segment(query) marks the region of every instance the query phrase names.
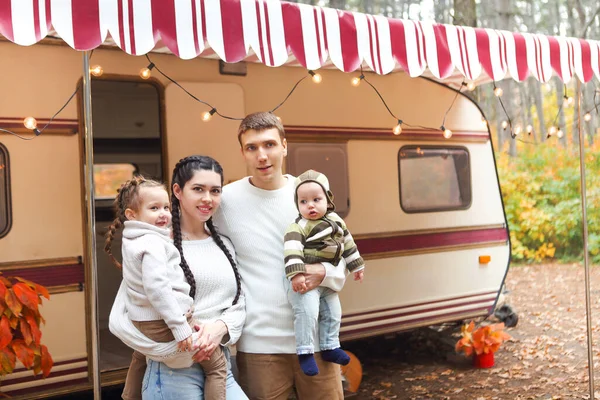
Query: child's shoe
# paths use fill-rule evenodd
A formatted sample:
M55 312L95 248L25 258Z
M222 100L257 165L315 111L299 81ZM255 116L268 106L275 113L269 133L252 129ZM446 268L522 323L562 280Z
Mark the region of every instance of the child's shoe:
M313 354L300 354L298 355L300 366L305 375L309 376L313 376L318 375L319 371Z
M340 348L329 350L325 350L321 352L321 356L324 361L330 362L342 365L347 365L350 361L350 357Z

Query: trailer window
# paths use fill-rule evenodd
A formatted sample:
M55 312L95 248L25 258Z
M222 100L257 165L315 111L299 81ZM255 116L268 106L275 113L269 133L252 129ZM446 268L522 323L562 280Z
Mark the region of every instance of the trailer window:
M127 163L118 164L94 164L94 195L96 200L110 200L116 198L117 191L123 183L133 177L137 169L135 165Z
M348 166L346 144L320 143L288 143L287 168L287 173L297 176L307 170L312 169L324 173L328 178L330 184L330 188L334 195L334 201L336 208L336 213L343 218L348 215L350 207L348 175Z
M2 144L0 142L0 238L1 238L7 235L12 225L10 183L10 175L9 156L7 148Z
M466 148L404 146L400 149L398 159L399 159L400 199L402 209L408 213L460 210L469 208L471 204L471 178L469 154Z

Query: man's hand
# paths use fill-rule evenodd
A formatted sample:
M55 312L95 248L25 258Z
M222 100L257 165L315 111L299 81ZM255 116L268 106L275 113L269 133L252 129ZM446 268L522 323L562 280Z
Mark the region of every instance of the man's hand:
M301 293L306 293L307 289L307 287L305 283L306 279L304 275L305 274L299 273L293 277L291 281L294 292Z
M325 267L321 264L306 264L305 267L306 271L304 274L305 278L306 292L314 289L321 285L322 282L325 277Z
M201 330L201 335L196 344L197 351L193 357L194 361L199 362L209 359L217 346L219 346L224 336L228 332L227 327L223 321L217 320L218 321L193 327L197 330Z
M361 271L354 272L354 280L360 282L361 284L364 278L364 270L359 270Z

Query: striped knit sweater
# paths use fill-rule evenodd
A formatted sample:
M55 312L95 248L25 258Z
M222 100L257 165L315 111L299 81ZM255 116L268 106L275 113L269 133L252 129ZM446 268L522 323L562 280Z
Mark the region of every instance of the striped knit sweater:
M299 216L287 229L284 239L285 270L287 279L292 279L295 275L306 272L305 264L328 262L337 265L341 258L345 259L347 269L352 273L364 268L364 262L359 253L356 245L342 218L334 212L329 212L319 220L309 220Z

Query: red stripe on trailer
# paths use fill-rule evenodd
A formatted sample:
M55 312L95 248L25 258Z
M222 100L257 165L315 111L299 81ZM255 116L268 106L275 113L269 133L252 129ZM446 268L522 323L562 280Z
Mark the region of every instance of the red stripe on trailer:
M266 2L263 2L265 24L266 36L266 42L265 44L267 48L270 61L267 65L271 66L275 65L275 58L274 60L271 38L271 32L270 25L269 12L268 7Z
M389 19L390 35L392 55L402 68L403 70L408 71L408 66L406 46L405 32L405 28L403 22L398 19Z
M120 47L124 52L126 48L124 36L124 19L123 21L124 15L123 4L121 0L117 0L118 10L118 23L119 37Z
M194 42L195 52L196 55L200 53L199 39L198 34L198 23L202 23L202 21L198 21L197 17L196 2L195 0L191 0L192 12L192 20L193 38ZM203 12L200 13L203 15Z
M466 301L450 305L440 305L433 307L418 310L399 312L377 317L365 318L358 320L346 322L342 322L342 327L348 327L373 322L392 319L405 316L416 316L427 313L437 311L472 305L476 305L495 301L497 293L494 293L494 296L485 299L474 301ZM379 311L375 311L370 313L371 314L379 313ZM344 315L343 319L349 317ZM485 306L486 309L489 306Z
M4 379L2 383L3 383L3 387L4 386L23 383L28 382L32 382L39 381L44 379L51 378L59 377L88 371L88 365L80 367L54 372L51 371L50 375L46 378L44 378L42 374L39 374L35 376L31 372L31 376L24 377L10 380Z
M85 357L81 357L76 359L66 360L58 362L54 362L53 366L55 367L58 366L77 363L82 362L87 362L89 358ZM28 371L26 370L29 370L24 367L19 367L21 368L16 368L13 370L13 374L19 372ZM6 382L10 380L10 375L8 375L4 377L2 382Z
M34 27L35 36L36 40L37 41L41 40L40 17L39 2L36 0L32 2L33 9Z
M7 276L21 277L47 287L60 286L78 284L83 284L85 280L83 263L72 265L29 268L5 270L3 274Z
M37 393L41 391L45 391L82 384L88 383L88 377L63 382L53 383L55 384L42 385L30 388L12 391L6 391L13 397L20 396L24 396L30 394Z
M378 238L355 239L356 243L362 255L377 253L396 252L400 251L421 250L439 247L462 245L475 244L508 240L508 233L506 228L494 228L492 229L483 229L468 231L440 232L409 235L400 235Z
M366 312L361 312L348 314L344 314L344 318L347 318L370 315L376 313L386 312L428 305L433 305L445 302L460 300L465 300L481 296L496 296L498 292L496 291L490 291L486 292L463 296L457 296L433 301L414 303L402 306L396 307L391 307L379 309L374 310Z
M343 63L343 68L344 72L351 72L355 70L359 67L360 63L358 52L357 33L355 22L353 14L349 13L342 13L341 11L337 11L339 17L340 41Z
M593 71L591 67L591 50L589 42L579 39L581 50L583 81L588 82L593 76Z
M519 33L514 33L515 52L515 56L518 76L513 78L519 81L523 80L527 77L528 73L527 52L527 48L525 39L523 35Z
M454 68L452 64L451 57L448 45L445 26L441 25L437 25L433 27L433 28L436 39L436 46L438 69L439 74L442 79L451 75Z

